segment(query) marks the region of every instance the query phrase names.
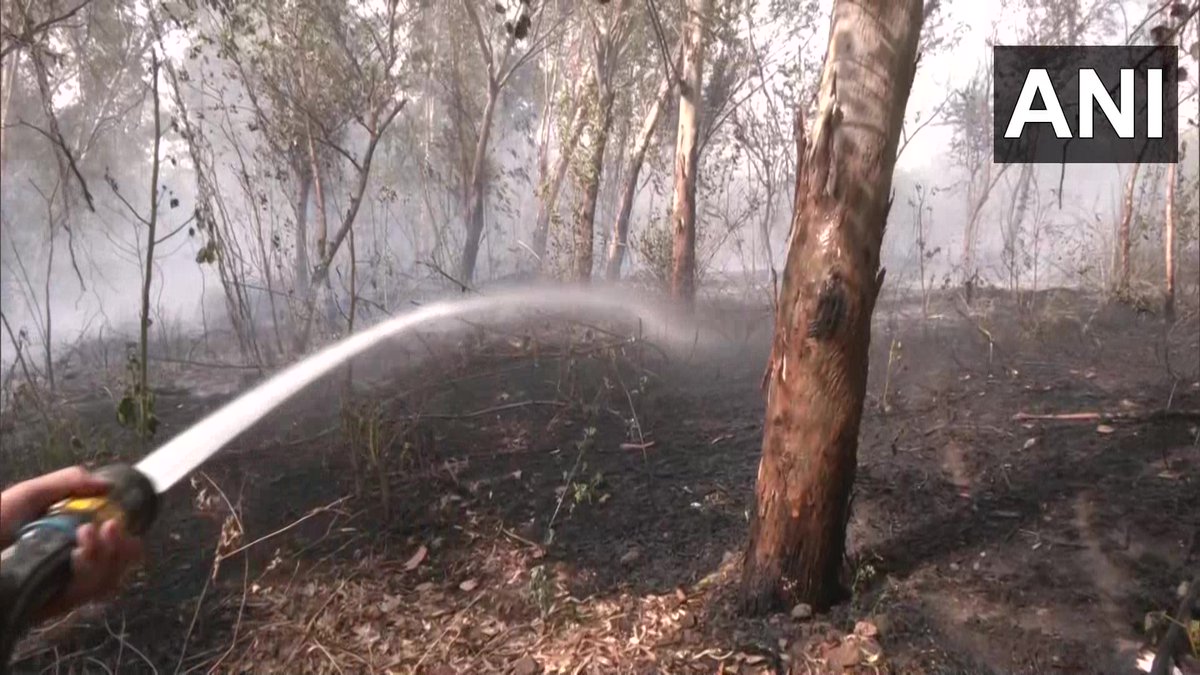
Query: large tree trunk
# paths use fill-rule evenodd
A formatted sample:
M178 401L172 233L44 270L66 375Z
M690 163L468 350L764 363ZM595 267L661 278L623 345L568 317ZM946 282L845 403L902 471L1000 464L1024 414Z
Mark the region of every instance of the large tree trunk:
M0 166L2 166L6 156L6 133L9 117L9 113L17 83L16 79L17 67L20 57L20 51L14 50L0 62Z
M687 0L687 13L684 43L684 63L681 74L672 217L673 246L672 251L671 293L674 298L690 304L695 295L696 190L699 149L698 137L703 109L702 79L705 50L705 30L713 5L713 0Z
M295 250L295 287L297 295L306 294L309 285L310 267L307 245L308 236L307 231L308 207L311 185L311 176L307 170L301 170L299 174L299 183L296 207Z
M1165 200L1164 229L1165 275L1164 302L1164 315L1167 321L1173 321L1175 317L1175 278L1176 274L1174 253L1176 233L1175 195L1176 187L1176 164L1169 164L1167 170L1167 182Z
M323 185L315 145L309 128L307 136L310 169L313 185L313 193L317 215L317 234L316 238L317 252L317 260L325 259L328 239L328 219L325 202Z
M495 83L490 83L489 89L474 153L471 172L465 202L465 217L466 233L459 271L459 280L464 283L469 283L473 280L484 223L484 201L486 160L493 118L500 89Z
M588 154L579 186L581 194L575 221L575 243L573 275L576 281L586 282L590 281L594 264L594 222L605 151L612 119L613 93L603 86L604 93L598 93L598 99L589 135Z
M1131 231L1131 225L1134 207L1134 195L1140 164L1135 164L1126 184L1123 197L1121 218L1118 229L1118 282L1117 289L1120 294L1128 292L1130 283Z
M761 612L803 601L823 609L844 596L838 573L843 560L851 491L855 474L857 442L867 379L871 316L883 278L879 257L898 142L914 72L922 17L922 0L837 0L834 5L829 45L822 74L816 120L797 162L796 201L776 318L771 359L764 383L768 389L762 455L756 489L757 505L743 568L742 597L746 610Z
M557 164L549 183L543 186L535 226L533 245L534 251L539 260L539 267L545 269L544 261L546 253L550 221L556 206L559 193L585 125L586 119L586 106L576 102L575 110L568 128L568 133L560 148Z
M673 85L668 72L663 78L650 109L647 113L636 140L622 184L616 216L611 235L606 264L606 278L612 282L619 279L628 242L629 221L642 166L659 119L667 103ZM675 68L679 68L680 62L677 57Z

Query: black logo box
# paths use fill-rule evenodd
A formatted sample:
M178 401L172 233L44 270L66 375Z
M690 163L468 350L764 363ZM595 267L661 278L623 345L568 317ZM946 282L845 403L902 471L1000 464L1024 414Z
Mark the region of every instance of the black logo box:
M993 67L994 163L1176 163L1178 159L1178 50L1175 46L1083 47L1019 46L993 47ZM1098 103L1092 106L1093 138L1078 138L1081 109L1079 91L1079 73L1085 69L1093 69L1113 101L1120 107L1120 71L1134 69L1134 138L1120 138ZM1005 138L1005 133L1013 116L1028 74L1034 69L1045 69L1072 133L1070 138L1059 139L1050 123L1027 123L1018 138ZM1162 138L1148 137L1147 71L1151 69L1162 69ZM1045 103L1040 96L1034 96L1033 110L1046 110Z

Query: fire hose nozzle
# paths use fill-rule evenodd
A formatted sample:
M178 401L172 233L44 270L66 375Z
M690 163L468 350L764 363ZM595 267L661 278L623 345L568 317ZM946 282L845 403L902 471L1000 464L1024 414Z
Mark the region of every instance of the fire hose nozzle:
M0 673L7 673L15 644L28 628L30 619L63 591L71 580L71 552L75 548L77 528L88 523L100 524L115 519L131 534L142 535L150 526L158 513L158 496L149 478L130 465L114 464L99 469L94 474L112 484L109 492L101 496L68 498L54 505L40 518L23 526L19 531L15 542L0 553Z

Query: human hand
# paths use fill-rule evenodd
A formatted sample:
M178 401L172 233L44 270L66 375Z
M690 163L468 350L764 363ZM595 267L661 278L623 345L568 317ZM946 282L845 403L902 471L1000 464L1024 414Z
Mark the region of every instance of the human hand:
M87 524L80 526L76 533L76 546L72 553L72 580L64 592L47 606L37 618L44 619L66 612L82 604L105 597L118 589L125 573L140 560L142 553L141 541L127 534L117 521L108 521L101 525ZM17 484L0 493L0 548L14 543L19 528L42 515L57 502L69 497L83 497L104 495L110 487L106 481L91 474L81 467L70 467Z

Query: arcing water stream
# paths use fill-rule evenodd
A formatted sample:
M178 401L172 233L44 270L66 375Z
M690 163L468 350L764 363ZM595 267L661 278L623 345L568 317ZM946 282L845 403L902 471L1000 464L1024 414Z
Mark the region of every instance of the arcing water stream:
M437 321L496 311L509 312L525 309L556 311L581 311L593 315L626 315L641 320L644 332L668 345L687 345L699 339L698 328L683 320L669 321L667 311L651 302L611 290L544 286L507 290L494 294L434 302L356 333L298 362L233 400L178 435L143 459L136 467L151 480L158 493L163 493L236 437L287 400L340 365L393 337Z

